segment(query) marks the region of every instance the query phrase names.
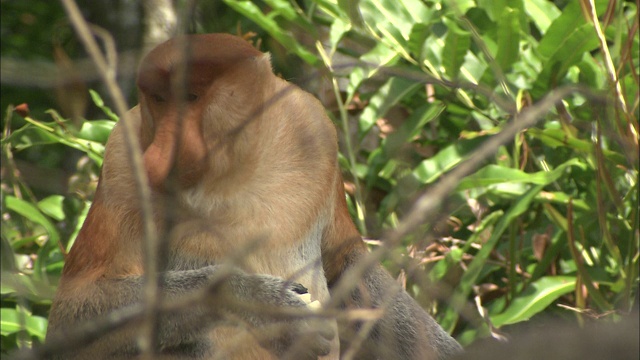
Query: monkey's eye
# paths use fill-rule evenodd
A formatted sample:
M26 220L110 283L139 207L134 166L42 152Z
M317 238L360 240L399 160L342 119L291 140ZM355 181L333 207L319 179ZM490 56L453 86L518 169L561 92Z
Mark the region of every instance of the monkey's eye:
M188 93L190 94L187 94L186 99L189 102L193 102L197 100L198 99L198 95L192 93Z
M154 102L165 102L165 98L157 94L151 94L151 97Z

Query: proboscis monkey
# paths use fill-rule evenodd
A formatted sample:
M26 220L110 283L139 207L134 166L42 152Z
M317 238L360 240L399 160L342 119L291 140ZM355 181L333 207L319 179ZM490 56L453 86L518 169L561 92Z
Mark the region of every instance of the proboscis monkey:
M206 303L159 317L159 354L181 358L265 359L276 358L339 358L335 321L320 317L284 317L233 304L240 302L287 309L306 307L299 295L307 289L312 301L329 302L329 284L333 284L368 251L348 214L337 159L337 133L317 99L273 74L268 54L263 54L239 37L221 34L177 37L155 48L142 61L138 76L139 104L129 112L139 131L145 169L152 189L158 227L162 229L169 212L168 256L162 286L165 298L174 298L188 292L205 289L231 254L243 254L234 271L211 290ZM63 332L72 325L136 303L142 300L143 259L141 214L121 127L117 124L107 144L103 167L94 201L76 241L68 255L58 291L50 312L49 333ZM408 294L399 291L382 319L377 323L358 356L364 359L439 359L455 352L460 348ZM101 338L76 355L80 358L133 357L139 353L134 326ZM362 307L377 306L394 281L380 266L368 271L344 303ZM186 71L185 87L180 89L176 75L183 66ZM281 325L277 332L254 336L273 323Z

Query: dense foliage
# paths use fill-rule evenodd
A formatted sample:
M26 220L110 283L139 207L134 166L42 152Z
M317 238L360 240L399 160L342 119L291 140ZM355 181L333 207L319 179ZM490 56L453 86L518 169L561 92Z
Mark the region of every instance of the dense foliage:
M428 193L446 199L435 216L429 216L394 245L384 262L446 329L465 345L491 333L496 337L511 326L542 314L585 320L596 317L614 321L637 301L639 259L638 168L639 45L637 3L619 1L473 0L363 0L249 1L223 0L245 20L251 20L273 54L276 69L323 100L341 133L341 164L345 173L350 209L363 234L386 241L408 216L421 216L421 208L412 205L425 199L423 194L445 181L453 186L449 194ZM94 92L93 101L103 109L105 120L84 121L78 129L52 109L38 120L10 107L6 115L2 143L2 352L44 340L47 309L63 264L63 253L69 249L90 204L106 139L117 118ZM25 168L16 165L16 158L47 168L67 155L72 147L77 164L63 194L34 190ZM463 177L448 176L474 154L479 152L520 113L533 109L542 113L538 123L519 132ZM571 85L580 85L554 104L540 101Z

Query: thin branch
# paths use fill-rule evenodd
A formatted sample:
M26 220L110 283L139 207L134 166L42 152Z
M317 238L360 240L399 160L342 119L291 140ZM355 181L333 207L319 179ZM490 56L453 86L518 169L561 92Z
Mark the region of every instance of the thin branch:
M101 52L88 24L83 17L77 5L74 0L61 0L71 22L87 51L97 67L100 74L114 103L116 112L121 118L127 151L133 170L136 189L139 194L145 241L145 273L146 277L145 290L145 309L147 313L145 319L145 331L141 331L141 346L145 352L149 349L154 330L154 312L157 306L158 290L157 284L158 272L157 264L155 260L158 247L158 240L153 219L153 211L151 203L151 194L144 169L140 145L136 135L136 131L127 114L128 108L124 97L116 82L116 73L115 62L109 64ZM115 59L116 53L106 56L110 59ZM108 47L107 50L114 50Z

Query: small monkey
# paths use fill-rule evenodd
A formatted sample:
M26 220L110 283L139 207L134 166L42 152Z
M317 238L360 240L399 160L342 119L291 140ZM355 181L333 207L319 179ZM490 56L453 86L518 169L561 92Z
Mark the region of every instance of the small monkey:
M272 359L285 357L337 359L351 342L345 336L340 346L335 320L319 317L284 317L261 311L259 306L287 309L305 309L306 302L298 295L308 291L311 301L330 302L330 288L368 252L348 213L337 158L337 132L316 98L273 74L268 54L263 54L239 37L221 34L179 36L160 45L143 58L138 74L139 104L128 113L137 128L159 231L166 228L167 257L160 288L167 299L210 288L205 303L173 313L159 315L157 354L181 358ZM50 312L49 334L62 333L71 326L141 302L143 277L142 218L121 127L117 124L107 144L104 163L94 201L76 241L66 259L61 281ZM405 292L398 292L383 317L379 320L357 357L364 359L440 359L458 351L460 346ZM103 337L76 354L64 354L63 358L131 358L139 355L135 325ZM370 270L342 303L357 307L377 306L395 280L379 266ZM232 272L218 284L210 286L226 260L242 253ZM279 331L261 331L274 324L280 325ZM251 309L235 303L259 305Z

